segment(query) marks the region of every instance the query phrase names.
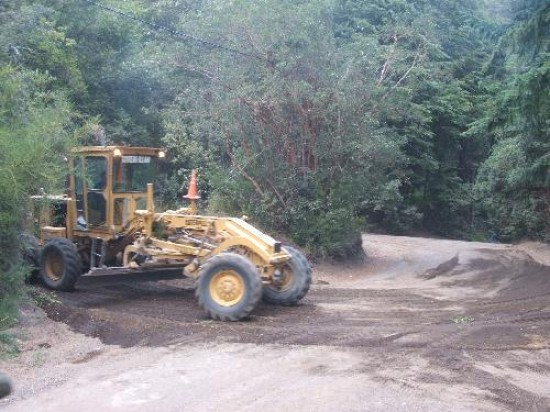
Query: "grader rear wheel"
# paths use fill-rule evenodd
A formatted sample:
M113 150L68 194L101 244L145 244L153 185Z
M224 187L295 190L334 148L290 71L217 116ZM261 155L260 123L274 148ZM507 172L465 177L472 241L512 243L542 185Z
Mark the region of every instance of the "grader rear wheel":
M81 265L80 258L73 243L67 239L63 238L54 238L47 243L42 250L40 258L40 276L43 283L47 286L53 289L63 291L70 291L74 290L74 286L81 274Z
M209 259L203 267L199 277L196 292L200 305L211 318L226 321L238 321L248 316L255 307L261 297L262 291L262 285L260 277L255 267L244 257L234 253L223 253Z
M263 300L269 303L287 306L296 305L308 292L311 282L311 268L306 258L296 248L285 246L286 251L291 255L291 259L282 266L278 268L281 272L281 279L276 283L265 285L263 289Z

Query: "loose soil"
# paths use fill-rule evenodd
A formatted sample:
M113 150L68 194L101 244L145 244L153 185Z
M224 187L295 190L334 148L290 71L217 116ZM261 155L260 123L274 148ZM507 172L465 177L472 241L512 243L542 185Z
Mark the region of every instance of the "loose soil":
M12 376L16 389L12 396L0 402L0 408L9 411L153 411L260 410L335 411L550 411L550 248L533 243L516 246L364 234L365 263L352 266L315 264L313 287L298 307L282 307L260 304L248 321L236 323L214 322L206 318L196 303L192 282L186 279L165 279L179 275L174 273L150 273L137 279L131 275L82 277L74 293L40 293L44 313L29 305L22 326L11 332L17 336L22 351L19 357L2 361L0 368Z

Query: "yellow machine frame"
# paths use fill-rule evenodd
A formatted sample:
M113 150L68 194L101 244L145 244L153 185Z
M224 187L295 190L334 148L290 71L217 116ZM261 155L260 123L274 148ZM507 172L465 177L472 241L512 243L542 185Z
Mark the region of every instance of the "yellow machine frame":
M40 233L42 243L54 237L63 237L82 244L84 239L100 239L103 243L130 234L135 239L123 249L122 267L131 268L137 267L131 260L131 256L137 254L149 257L148 266L160 266L181 265L186 266L186 276L197 277L202 258L216 255L229 250L245 255L259 270L263 280L268 282L272 275L276 265L289 260L290 256L281 248L281 244L241 219L203 216L189 213L196 212L196 204L193 198L189 207L155 214L153 196L153 183L148 183L145 191L141 191L114 193L113 188L113 164L116 159L125 156L148 156L154 158L164 158L164 151L158 148L107 146L78 147L72 151L69 166L70 170L68 196L61 198L66 204L66 218L64 227L50 225L48 217L43 217ZM105 188L100 191L106 202L106 223L100 227L79 228L76 224L77 216L76 187L75 158L105 157L107 172ZM154 236L153 227L157 222L172 230L183 229L192 236L197 236L209 240L193 244L167 241ZM129 207L122 220L126 224L115 222L115 199L125 199ZM145 198L146 209L137 209L137 203ZM83 202L87 204L89 192L85 186ZM84 220L89 221L89 210L84 208Z

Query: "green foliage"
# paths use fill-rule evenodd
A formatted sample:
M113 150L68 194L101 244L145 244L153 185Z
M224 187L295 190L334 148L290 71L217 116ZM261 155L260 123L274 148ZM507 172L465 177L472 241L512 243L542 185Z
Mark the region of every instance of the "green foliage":
M0 36L0 62L9 62L14 65L25 66L51 75L51 87L61 87L69 85L73 98L86 92L85 84L78 66L75 51L76 41L67 35L66 28L56 24L54 11L39 4L28 4L24 2L16 12L3 12L0 8L0 21L4 30Z
M18 318L18 312L20 304L26 299L25 290L25 280L27 269L23 264L22 266L16 257L11 265L1 261L3 267L0 271L0 330L4 329L14 324ZM4 253L2 253L2 257L5 258Z
M479 219L494 231L504 240L512 240L527 236L547 239L550 199L550 181L549 177L550 163L550 123L547 118L550 111L550 28L550 7L543 2L531 2L532 9L522 6L516 17L517 23L512 26L502 38L495 55L504 58L493 59L487 71L495 78L495 98L486 106L490 109L474 126L472 133L486 133L495 143L489 156L481 166L474 189L478 201L477 210Z
M361 220L357 218L353 209L349 206L337 208L332 205L317 201L313 203L304 201L293 206L289 211L288 222L289 220L288 231L293 240L309 249L312 253L318 256L339 259L359 258L363 256L362 239L357 227L361 227Z
M481 141L466 140L462 134L476 117L479 72L487 58L490 44L481 29L484 25L482 5L478 2L432 1L404 1L400 0L363 2L352 0L338 0L335 9L336 35L343 47L368 55L366 76L370 79L370 99L376 102L373 115L381 124L388 125L394 133L406 139L403 149L406 159L406 166L400 179L400 197L395 204L373 210L365 210L367 216L388 230L400 233L413 229L423 228L445 235L458 235L469 222L469 203L462 197L475 176L475 171L484 154L480 147Z
M0 360L15 356L20 352L19 348L15 339L12 335L6 332L0 332Z
M71 122L72 110L63 93L54 89L51 84L56 82L51 76L7 66L0 67L0 234L0 313L0 329L12 323L16 317L18 305L23 296L24 280L28 271L21 261L17 234L23 230L24 222L30 204L29 195L38 193L41 188L50 193L62 181L64 160L62 155L71 141L71 136L67 129Z
M364 69L355 56L355 50L340 51L333 35L333 24L329 14L330 1L300 3L284 2L272 3L212 2L193 22L196 31L201 32L205 26L216 27L222 35L216 40L258 56L235 61L234 56L218 55L215 60L207 56L179 56L188 87L178 96L175 104L165 112L166 144L179 161L190 167L195 164L205 167L203 174L214 189L216 200L253 217L274 230L286 232L296 241L322 254L343 256L342 245L356 245L360 226L355 223L359 204L379 204L386 185L399 174L401 138L378 122L372 115L372 103L367 100L364 106L355 104L370 94L370 83L363 81Z
M475 319L471 316L467 316L461 315L463 316L456 316L450 319L451 322L455 324L466 324L474 322Z
M172 95L154 59L148 54L151 50L146 47L151 40L144 27L82 1L70 2L63 0L24 1L18 2L12 0L0 9L0 23L3 29L0 35L0 63L7 63L50 74L53 80L51 86L65 91L79 113L82 124L99 117L101 121L101 132L90 135L92 144L103 144L111 142L139 145L154 145L164 133L159 112L163 102L170 101ZM139 14L144 12L144 7L134 4L127 12ZM112 2L111 6L129 7L128 1Z

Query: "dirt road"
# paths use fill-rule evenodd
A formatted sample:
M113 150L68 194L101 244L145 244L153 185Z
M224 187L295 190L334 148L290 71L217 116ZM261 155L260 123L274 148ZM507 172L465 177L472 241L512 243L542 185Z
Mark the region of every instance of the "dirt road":
M82 278L75 293L57 293L58 303L47 303L49 321L33 310L20 333L22 356L0 364L14 379L17 388L13 396L0 402L0 409L8 411L252 411L550 411L550 250L543 245L511 246L365 234L364 241L367 259L364 265L350 267L315 265L313 287L299 307L283 308L261 304L249 321L238 323L220 323L207 320L196 304L191 284L188 280L134 281L127 277Z

